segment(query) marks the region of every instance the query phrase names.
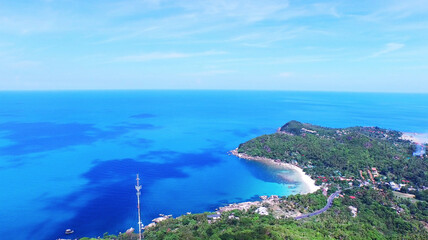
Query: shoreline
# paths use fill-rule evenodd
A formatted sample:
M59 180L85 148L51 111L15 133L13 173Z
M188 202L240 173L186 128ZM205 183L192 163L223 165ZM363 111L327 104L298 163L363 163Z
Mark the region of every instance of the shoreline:
M282 168L291 170L295 172L302 184L302 189L300 189L299 194L306 194L315 192L321 188L320 186L316 186L315 184L315 180L313 179L303 171L303 169L298 166L288 163L282 162L279 160L272 159L263 157L256 157L248 155L244 153L238 153L238 148L235 149L230 151L231 154L239 158L254 161L258 161L268 165Z

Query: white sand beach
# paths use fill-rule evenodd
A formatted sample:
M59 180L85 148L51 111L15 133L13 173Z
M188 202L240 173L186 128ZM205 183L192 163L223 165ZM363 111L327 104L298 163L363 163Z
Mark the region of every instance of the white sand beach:
M262 157L256 157L247 155L247 154L240 153L239 154L237 149L235 149L229 152L232 152L230 153L240 158L248 160L252 160L262 162L271 166L280 167L278 168L293 170L291 171L295 172L298 179L295 179L302 183L302 187L300 190L300 194L303 194L312 193L320 189L320 186L316 186L315 184L315 180L313 179L303 171L303 169L295 165L287 163L282 162L278 160L271 159Z

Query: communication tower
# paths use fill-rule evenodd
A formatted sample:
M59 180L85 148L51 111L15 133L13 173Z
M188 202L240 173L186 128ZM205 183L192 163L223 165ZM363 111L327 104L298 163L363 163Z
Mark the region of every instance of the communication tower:
M138 220L139 236L139 240L143 239L142 238L141 230L142 230L141 214L140 211L140 199L141 191L140 193L141 187L141 185L139 183L139 174L137 174L137 179L136 177L137 185L135 186L136 192L137 190L136 196L137 194L138 203L138 207L137 205L138 211Z

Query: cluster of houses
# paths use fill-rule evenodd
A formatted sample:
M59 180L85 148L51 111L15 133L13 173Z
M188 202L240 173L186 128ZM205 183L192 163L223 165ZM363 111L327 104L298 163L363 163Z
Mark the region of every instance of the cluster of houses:
M228 206L220 207L219 210L215 214L207 215L208 222L211 223L217 220L221 219L221 213L230 211L235 210L247 211L252 207L257 207L255 211L255 213L259 214L260 215L269 215L268 207L264 207L264 205L268 205L272 204L273 205L279 203L280 199L278 195L273 195L269 197L267 196L260 196L261 201L247 202L239 203L235 203L227 205ZM239 220L239 217L237 217L232 214L228 216L228 219L235 219Z
M394 191L400 191L403 187L407 187L408 191L417 191L417 189L410 185L410 181L404 179L400 181L402 182L396 183L393 181L386 181L388 177L380 175L376 167L373 167L366 170L359 170L360 175L361 179L355 179L352 177L345 177L341 176L340 172L336 172L340 177L333 177L329 178L324 176L317 176L318 180L322 182L325 187L330 180L336 181L338 180L343 182L347 182L350 187L354 186L355 182L357 182L357 185L361 187L364 186L376 185L375 178L380 178L379 184L389 185ZM423 189L427 189L425 186Z
M336 130L336 134L340 136L342 135L346 135L349 134L349 131L342 129L344 130Z
M207 215L208 223L212 223L220 219L221 219L221 213L217 212L216 214ZM241 219L233 214L232 214L228 216L228 219L234 219L238 220Z
M402 190L400 189L407 186L409 186L407 185L411 182L407 180L402 180L402 183L398 183L398 184L392 181L388 183L387 181L385 184L390 186L393 190L398 191ZM417 189L411 186L407 189L410 191L416 191Z
M363 181L360 181L360 186L366 186L370 185L370 182L371 181L374 185L377 182L373 179L376 178L381 177L381 176L378 171L375 167L373 167L369 170L367 170L367 172L370 178L370 180L366 180L363 175L362 172L364 171L360 170L360 175ZM402 181L401 179L401 183L396 183L392 181L389 182L385 181L380 181L381 184L389 185L392 189L396 191L400 191L403 187L409 187L408 189L410 191L416 191L417 189L411 186L410 187L409 186L410 181L408 180L403 179ZM384 175L382 178L384 180L388 179Z

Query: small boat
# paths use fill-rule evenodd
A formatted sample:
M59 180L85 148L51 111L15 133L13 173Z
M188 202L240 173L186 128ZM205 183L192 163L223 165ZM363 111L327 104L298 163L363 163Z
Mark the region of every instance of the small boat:
M68 229L66 229L65 232L65 234L69 235L70 234L74 233L74 230Z

